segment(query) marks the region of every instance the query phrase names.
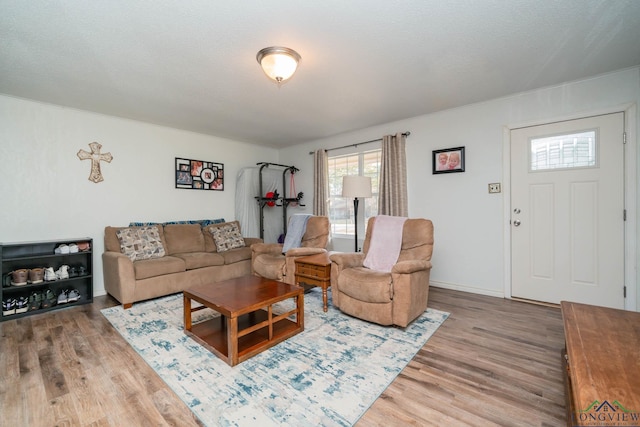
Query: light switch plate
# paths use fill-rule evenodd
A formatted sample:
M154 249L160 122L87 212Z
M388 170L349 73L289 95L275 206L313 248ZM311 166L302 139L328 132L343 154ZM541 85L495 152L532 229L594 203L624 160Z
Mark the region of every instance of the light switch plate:
M488 190L490 194L495 193L500 193L501 191L501 184L499 183L491 183L489 184L488 185Z

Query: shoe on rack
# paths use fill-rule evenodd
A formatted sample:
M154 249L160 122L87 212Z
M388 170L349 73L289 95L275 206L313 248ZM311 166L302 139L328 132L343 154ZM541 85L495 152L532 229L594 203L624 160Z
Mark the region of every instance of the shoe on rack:
M69 302L69 303L78 301L81 297L79 293L76 289L72 289L68 291L67 296L67 302Z
M56 278L56 279L60 280L67 279L69 278L68 267L69 269L68 265L63 265L55 272Z
M52 267L46 267L44 273L44 280L47 281L55 281L56 279L56 274Z
M28 308L28 300L25 296L21 296L17 299L16 303L15 314L23 313L27 312Z
M41 308L43 299L43 294L39 292L33 291L29 297L29 301L28 310L31 311L37 310Z
M55 248L54 253L57 254L68 254L70 253L69 246L65 244L62 244Z
M78 272L76 267L74 266L70 266L68 272L70 278L79 276L78 275Z
M15 299L11 297L7 299L2 301L2 312L3 316L6 316L15 314L16 301Z
M29 280L31 284L35 284L42 283L44 278L44 269L42 268L35 268L29 270Z
M91 248L90 242L79 242L78 244L77 242L78 249L83 252L86 252L90 250Z
M68 290L62 290L58 296L57 299L57 303L58 305L67 303L68 302Z
M26 269L20 269L12 272L12 280L11 284L14 286L22 286L27 284L28 282L28 270Z
M79 276L83 276L88 274L86 268L82 265L78 267L78 272Z
M57 299L53 292L49 289L48 289L44 291L44 293L41 308L46 309L44 308L49 308L56 305Z
M79 252L79 248L77 244L73 243L69 245L68 244L69 252L70 253L77 253Z

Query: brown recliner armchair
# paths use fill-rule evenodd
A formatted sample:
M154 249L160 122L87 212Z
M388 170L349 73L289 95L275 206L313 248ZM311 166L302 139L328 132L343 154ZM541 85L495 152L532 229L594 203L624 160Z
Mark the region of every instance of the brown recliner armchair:
M302 238L300 247L289 249L286 254L282 253L283 245L275 243L259 243L251 245L252 253L252 273L255 275L291 284L295 284L295 259L303 256L307 256L325 252L329 240L330 230L330 225L328 217L324 216L313 216L308 219L305 232Z
M376 216L369 219L362 253L335 253L330 256L331 262L332 304L345 313L358 318L383 325L396 325L404 328L423 313L427 307L431 261L434 240L433 225L429 219L407 219L404 223L402 233L402 242L398 259L390 272L375 271L362 266L370 247L372 233L374 229Z

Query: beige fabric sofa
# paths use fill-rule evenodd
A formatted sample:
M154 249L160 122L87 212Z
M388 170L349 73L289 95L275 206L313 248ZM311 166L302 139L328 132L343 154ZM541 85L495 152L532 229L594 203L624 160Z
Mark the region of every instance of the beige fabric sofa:
M165 252L164 257L132 261L128 256L121 253L120 241L117 236L118 230L131 227L106 227L104 236L105 250L102 256L105 290L122 304L124 308L130 308L136 302L180 292L192 286L226 280L251 274L251 244L263 242L258 238L244 238L245 246L218 253L210 227L220 227L230 223L222 223L203 226L199 224L156 224Z

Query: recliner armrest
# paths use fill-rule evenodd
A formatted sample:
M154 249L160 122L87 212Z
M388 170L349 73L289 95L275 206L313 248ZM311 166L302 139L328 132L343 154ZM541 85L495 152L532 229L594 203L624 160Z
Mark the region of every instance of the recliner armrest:
M297 257L308 256L326 252L326 249L321 248L307 247L302 247L298 248L292 248L286 253L286 257Z
M330 255L330 260L335 263L339 266L341 270L347 268L358 267L362 267L365 256L364 253L357 253L335 253Z
M420 260L407 260L398 262L393 266L391 272L401 274L410 274L418 271L430 269L432 265L430 261Z

